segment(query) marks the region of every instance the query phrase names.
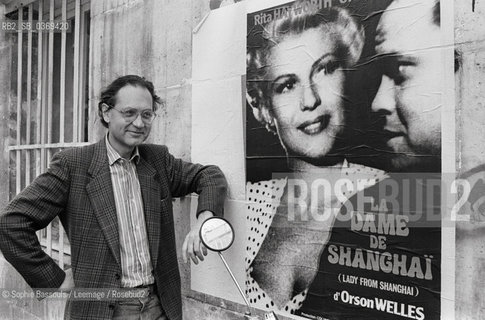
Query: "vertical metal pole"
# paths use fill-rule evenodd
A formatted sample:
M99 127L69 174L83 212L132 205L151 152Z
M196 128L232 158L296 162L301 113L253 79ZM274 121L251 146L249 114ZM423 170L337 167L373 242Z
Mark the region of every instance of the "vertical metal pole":
M16 126L17 142L17 146L21 146L21 137L22 105L22 67L23 61L22 57L23 53L23 32L18 30L18 52L17 56L18 60L17 69L17 120ZM16 150L16 193L18 194L21 190L21 150ZM23 21L23 7L20 7L18 11L18 25L21 26Z
M74 58L73 93L73 142L79 142L79 127L78 129L80 115L79 114L79 96L80 92L79 87L79 69L80 53L79 49L80 43L80 29L81 11L80 0L75 0L75 17L74 21L75 25L74 36Z
M60 77L60 105L59 103L60 108L59 127L60 128L59 133L59 142L64 144L65 126L65 87L66 83L65 79L66 67L66 32L61 32L61 54ZM62 0L62 21L67 21L67 11L66 6L67 8L66 0Z
M37 46L37 86L36 111L36 126L35 143L39 145L41 144L42 113L42 92L43 88L42 84L43 70L43 52L42 33L38 31L37 36L38 41ZM41 158L42 154L40 149L35 149L35 158L36 166L35 174L36 176L40 175L41 171ZM43 16L43 0L39 0L38 5L38 20L42 22ZM38 231L37 234L40 239L41 231Z
M31 110L32 106L32 28L28 32L28 45L27 68L27 105L26 128L26 140L25 142L28 146L31 142L31 120L32 114ZM30 184L31 176L30 178L31 170L31 151L27 149L25 152L25 184L26 186ZM28 5L28 21L31 22L33 21L33 4Z

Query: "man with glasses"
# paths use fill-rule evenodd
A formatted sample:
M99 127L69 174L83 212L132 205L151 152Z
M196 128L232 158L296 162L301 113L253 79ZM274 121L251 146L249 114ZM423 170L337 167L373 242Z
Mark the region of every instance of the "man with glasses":
M66 309L66 317L73 319L182 319L181 287L176 253L172 197L180 197L195 192L199 194L197 213L197 222L186 237L182 247L183 258L187 262L187 255L197 264L207 253L199 238L199 230L203 221L213 215L222 215L226 189L226 181L221 171L216 167L189 163L173 157L163 145L141 144L148 138L160 99L155 93L153 84L140 76L130 75L118 78L102 92L98 108L101 123L108 129L107 135L99 142L90 146L62 151L55 155L46 173L41 175L9 204L0 217L0 248L7 259L33 288L58 288L68 290L75 288L90 288L94 291L111 292L111 297L106 294L102 300L69 299ZM35 233L49 224L58 215L68 235L71 246L72 269L64 271L42 250ZM118 291L104 291L99 289L114 289Z

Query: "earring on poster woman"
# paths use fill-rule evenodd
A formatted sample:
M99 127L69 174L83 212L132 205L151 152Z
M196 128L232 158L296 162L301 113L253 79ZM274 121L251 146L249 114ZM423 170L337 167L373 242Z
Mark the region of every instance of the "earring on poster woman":
M265 127L267 131L274 134L275 135L277 135L277 133L275 129L275 125L272 117L267 123L266 121Z

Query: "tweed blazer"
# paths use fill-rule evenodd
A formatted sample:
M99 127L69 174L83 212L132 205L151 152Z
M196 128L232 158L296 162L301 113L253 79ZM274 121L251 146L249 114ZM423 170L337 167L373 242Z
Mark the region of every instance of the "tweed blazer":
M85 147L64 150L54 156L47 171L38 177L9 203L0 216L0 247L5 257L18 271L32 288L59 288L65 277L65 273L41 248L35 232L45 227L57 216L66 230L71 246L71 261L75 288L120 288L121 282L120 248L117 217L105 140ZM218 215L222 215L226 191L226 181L221 171L216 167L189 163L173 157L165 146L145 144L139 146L140 160L137 165L137 172L140 184L152 264L160 301L170 320L182 320L181 286L176 253L172 197L180 197L195 192L199 194L198 211L209 210ZM65 316L70 319L110 319L113 314L115 300L86 301L68 300Z

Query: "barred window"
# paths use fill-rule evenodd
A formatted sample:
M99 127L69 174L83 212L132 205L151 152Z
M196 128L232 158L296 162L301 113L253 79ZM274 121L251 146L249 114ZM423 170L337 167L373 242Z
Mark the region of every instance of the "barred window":
M9 186L9 194L11 199L28 185L37 176L45 171L53 154L64 148L79 146L87 144L88 110L88 70L90 17L88 0L38 0L36 1L11 1L6 6L6 18L10 21L16 21L18 26L28 22L69 22L70 27L68 31L58 30L54 32L32 28L8 34L11 45L11 58L12 56L9 131L9 159L10 163ZM40 242L46 252L50 255L64 268L70 265L70 247L58 217L46 228L38 232Z

